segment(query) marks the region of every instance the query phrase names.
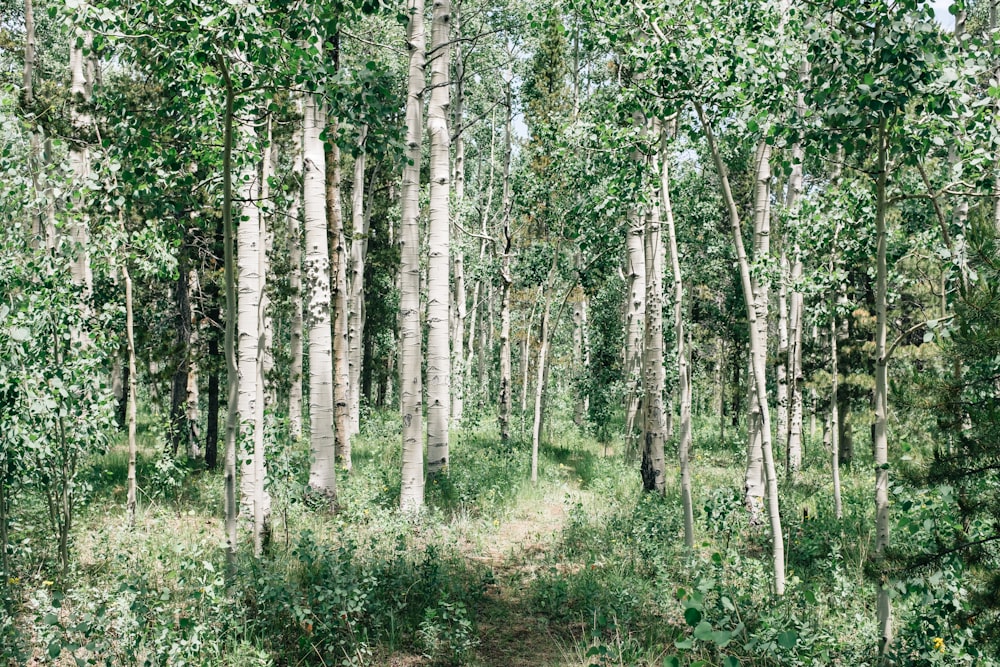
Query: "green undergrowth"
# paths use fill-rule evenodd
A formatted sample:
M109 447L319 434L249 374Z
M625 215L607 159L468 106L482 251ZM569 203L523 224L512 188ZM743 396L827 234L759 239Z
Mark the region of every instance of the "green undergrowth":
M355 442L353 471L338 476L338 511L331 515L307 495L308 447L275 447L282 440L280 424L273 427L269 473L273 510L268 555L254 560L245 537L231 576L223 554L222 476L163 453L162 432L146 424L140 434L140 510L134 530L124 524L127 459L121 446L94 460L86 474L89 495L78 516L73 564L65 579L55 575L55 555L40 526L16 525L17 562L23 575L8 581L0 632L5 657L20 665L32 654L37 663L132 665L636 665L875 665L876 638L870 461L844 470L844 517L834 517L827 456L820 443L807 442L805 468L792 480L779 469L788 584L782 599L772 596L771 542L766 526L750 526L741 501L743 442L734 428L722 439L712 425L698 424L693 455L696 540L693 550L684 547L677 470L671 465L664 497L641 493L637 462L623 461L621 443L602 444L557 421L540 453L539 483L530 483L530 442L520 438L503 447L492 427L469 427L453 432L450 469L427 482L425 511L412 517L399 513L400 430L392 415L374 413ZM948 563L919 572L894 574L898 664L992 664L977 652L975 628L954 622L967 596L960 568ZM913 492L900 483L893 488L897 542L932 540L949 507L947 491Z

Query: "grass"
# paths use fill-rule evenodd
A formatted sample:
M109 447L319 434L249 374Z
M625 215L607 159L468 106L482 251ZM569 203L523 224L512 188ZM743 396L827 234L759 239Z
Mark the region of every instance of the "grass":
M770 595L770 542L765 531L748 525L741 504L742 442L732 435L720 442L709 424L696 431L694 465L696 545L690 552L683 547L677 472L672 466L664 498L641 494L637 467L605 452L621 451L620 442L605 446L561 423L541 451L539 483L529 482L530 443L520 439L503 449L493 428L473 427L453 433L451 469L428 486L426 511L414 518L397 512L400 461L398 428L391 416L375 414L354 444L354 472L338 477L340 511L333 516L310 506L304 499L309 457L304 444L280 449L270 462L273 539L268 557L255 562L243 543L236 580L226 581L222 546L221 477L194 465L165 466L158 434L143 431L138 462L140 509L136 530L127 530L124 519L126 458L121 446L93 460L85 476L90 491L75 530L75 567L65 586L47 581L45 547L30 560L35 570L14 586L21 633L35 655L53 652L60 661L108 659L114 664L302 665L649 665L702 663L731 665L872 664L875 641L872 579L865 574L872 544L870 481L861 462L844 475L845 518L833 518L826 459L815 442L808 446L806 467L793 484L780 478L789 582L784 599ZM904 599L897 603L909 647L920 646L919 632L941 632L937 627L920 629L918 605Z

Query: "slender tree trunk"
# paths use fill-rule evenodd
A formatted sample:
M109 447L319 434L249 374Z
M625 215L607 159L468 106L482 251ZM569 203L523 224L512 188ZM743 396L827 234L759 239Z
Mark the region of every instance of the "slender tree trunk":
M348 277L348 317L350 410L350 435L357 435L360 431L360 417L361 379L363 356L362 342L364 337L365 315L365 293L364 278L367 249L368 227L365 211L365 182L367 126L363 126L360 130L358 141L359 152L355 159L351 201L352 217L352 230L350 248L350 271Z
M123 262L122 268L125 287L126 323L126 333L128 364L127 397L128 458L127 479L127 500L126 504L128 525L133 528L136 522L137 490L136 467L137 448L136 433L137 426L136 407L136 363L134 329L133 286L126 262Z
M255 394L253 408L253 474L254 478L253 515L253 550L256 557L261 557L269 541L271 499L267 489L265 439L265 404L266 400L265 377L268 361L269 336L267 322L268 301L266 287L268 263L267 252L267 226L264 211L259 210L257 254L259 281L259 295L256 314L256 339ZM267 121L266 146L262 155L261 176L259 196L261 202L270 202L270 181L273 171L270 146L272 140L270 116Z
M839 378L837 340L838 335L837 318L837 298L836 289L832 289L830 297L831 318L830 325L831 385L830 413L831 456L834 505L835 515L838 520L842 519L843 511L841 488L838 433L839 423L838 405L839 399ZM829 270L832 277L836 268L838 226L834 233L829 262Z
M330 257L328 249L324 145L320 135L325 126L326 111L317 107L317 100L307 93L304 102L303 138L303 157L304 173L303 198L305 249L303 272L304 289L309 302L306 311L308 335L310 441L311 463L309 481L310 488L327 496L332 506L336 497L333 366L331 327Z
M243 202L240 220L238 224L237 251L238 308L237 313L239 388L238 416L241 434L238 439L240 467L241 513L252 522L254 515L254 504L257 497L256 460L254 447L258 425L255 419L256 412L258 351L261 332L257 327L263 280L260 273L261 213L258 201L260 181L257 161L247 160L240 176L240 198ZM240 146L243 150L256 151L257 132L251 124L241 122L238 129Z
M334 386L334 425L337 461L348 471L352 469L350 426L350 388L347 285L347 253L341 197L341 176L340 153L339 146L335 142L328 145L326 160L326 201L329 230L329 240L331 275L333 374ZM329 125L335 128L337 124L334 119Z
M188 368L186 388L186 431L185 433L188 459L195 460L202 456L198 428L200 417L199 367L195 352L198 347L199 339L199 329L197 315L192 307L190 311L188 347ZM199 295L201 291L199 276L197 270L193 268L189 271L189 293Z
M24 0L24 17L25 39L22 97L22 107L25 117L30 117L32 121L30 140L29 166L34 196L41 202L45 194L41 184L42 140L41 131L34 122L35 116L33 90L33 83L36 52L36 35L34 26L33 7L33 0ZM32 212L32 227L30 241L33 248L42 247L43 241L48 244L53 243L53 239L46 239L46 230L42 211Z
M510 268L512 246L511 217L512 194L511 185L512 131L512 110L511 88L509 83L506 87L506 111L504 173L502 203L502 217L501 300L500 351L499 403L499 422L501 441L504 445L508 445L510 440L510 425L512 406L511 318L511 289L513 281Z
M660 197L667 229L667 239L672 270L674 299L673 309L678 373L678 384L680 399L680 431L678 441L678 451L681 479L681 493L685 540L685 544L690 550L694 543L694 528L690 462L690 451L692 436L691 412L692 390L690 371L690 362L683 316L685 303L683 277L681 271L675 223L670 195L669 158L666 149L665 136L660 156ZM651 312L658 312L654 305Z
M90 157L87 134L92 130L92 119L87 108L90 98L91 83L87 80L84 50L90 48L92 37L89 32L83 37L83 46L78 46L78 40L71 40L69 61L71 74L71 123L74 135L69 142L69 160L74 182L72 201L73 211L69 228L69 239L74 245L70 268L73 282L83 287L84 302L89 302L93 289L93 278L90 264L89 247L90 242L88 205L83 194L87 189L84 184L90 177Z
M791 170L787 187L785 207L788 214L785 230L786 245L790 247L791 263L790 280L791 286L789 322L790 329L787 362L789 374L788 398L789 410L786 448L788 475L794 476L801 467L803 455L802 438L803 416L802 365L803 313L803 294L799 286L803 271L802 257L798 239L800 232L799 212L803 180L804 149L801 142L796 140L791 149ZM796 112L801 117L805 111L804 95L800 92L797 97ZM804 83L808 77L804 62L800 69L800 78ZM785 431L779 431L780 437L786 438ZM792 236L791 243L786 242Z
M789 304L788 281L791 269L785 246L787 241L783 239L779 259L778 320L778 345L775 363L776 393L776 432L779 444L784 445L787 437L789 418L788 414L789 410L788 359L790 346L789 341ZM790 452L786 451L786 463L790 462ZM789 477L792 473L789 465L785 471Z
M222 363L219 346L220 339L223 335L220 304L219 305L220 292L218 284L213 281L207 289L210 303L208 314L209 325L208 340L209 375L208 384L206 432L205 441L205 465L210 470L215 470L217 466L218 452L218 422L220 405L219 394L220 390L219 379ZM216 246L220 242L224 232L219 228L216 233Z
M549 323L551 300L548 292L543 296L544 302L542 316L537 367L532 438L531 480L536 485L538 476L538 459L542 428L543 402L546 370L549 345Z
M750 340L752 364L752 376L761 417L761 446L767 480L768 512L772 533L775 594L779 596L783 595L785 586L784 541L781 525L777 489L777 482L771 441L769 409L766 392L765 365L766 350L759 349L766 339L761 333L762 324L758 319L759 302L755 304L755 297L760 293L755 290L751 279L749 263L744 249L739 212L729 184L728 173L715 141L714 134L701 106L696 103L696 111L703 127L720 181L723 197L729 213L750 329Z
M176 456L181 445L187 443L190 430L187 421L187 409L191 332L191 313L189 287L189 273L187 263L187 251L182 246L178 260L178 276L174 291L176 310L176 331L174 356L175 362L172 380L170 419L169 426L169 440L171 453Z
M289 296L292 309L290 327L290 357L289 370L290 382L288 402L289 426L290 437L297 442L302 436L303 362L303 341L302 260L302 214L303 157L302 150L303 134L301 125L297 125L293 133L292 144L292 173L294 184L289 195L289 206L286 214L289 267ZM296 107L301 110L302 104L301 100L296 100Z
M645 227L643 237L645 274L644 279L646 313L644 319L643 369L644 391L643 399L644 415L641 472L644 490L663 494L665 490L665 461L664 444L666 437L665 401L665 380L662 313L663 305L663 242L661 234L661 204L667 200L658 189L663 186L662 178L658 187L654 186L654 202L645 218Z
M451 247L454 279L453 301L451 310L452 326L452 375L454 382L451 391L451 419L457 423L461 422L464 411L464 334L466 314L466 287L464 267L464 244L456 243ZM453 7L453 31L458 39L454 44L454 96L453 105L454 145L453 180L456 221L463 217L465 176L464 107L464 61L462 45L461 14L462 1L458 0Z
M409 21L407 33L409 64L406 112L406 155L408 159L403 171L401 191L400 310L399 343L402 428L402 458L401 507L405 512L414 512L422 508L424 495L421 361L420 286L419 204L423 94L425 87L425 37L423 0L406 0Z
M234 145L233 133L235 93L225 58L220 56L218 62L224 79L226 92L224 122L223 155L223 204L225 305L226 319L224 348L226 360L228 393L224 461L224 498L227 576L231 581L235 574L235 558L237 546L237 515L238 509L236 496L237 437L239 426L239 374L236 350L237 297L236 288L236 261L234 255L232 156Z
M626 275L628 282L628 298L626 310L626 330L624 375L626 380L626 403L625 424L626 452L635 452L635 437L641 401L642 373L642 348L644 332L645 301L645 277L643 240L644 230L644 217L637 209L630 213L626 244Z
M889 522L887 422L888 400L886 341L887 331L887 269L886 250L887 240L886 229L888 149L887 140L887 121L883 117L880 121L876 137L877 143L876 228L877 239L876 278L875 387L874 402L874 453L876 473L875 486L876 533L875 553L877 558L883 558L890 541ZM880 635L880 653L885 654L892 641L893 636L888 577L884 572L878 586L877 605L878 624Z
M450 102L450 52L451 0L434 0L432 27L431 93L428 109L427 128L430 144L430 208L428 232L429 257L428 261L427 416L428 440L427 445L428 473L435 474L446 470L449 460L449 421L451 406L451 357L449 329L450 325L450 212L449 208L450 176L448 109Z

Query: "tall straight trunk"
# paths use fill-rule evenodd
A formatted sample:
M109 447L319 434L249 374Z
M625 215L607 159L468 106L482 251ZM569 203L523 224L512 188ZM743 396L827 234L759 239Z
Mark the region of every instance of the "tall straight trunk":
M477 339L477 325L481 308L482 295L485 291L482 279L477 279L474 284L471 299L472 309L468 316L468 332L464 370L463 387L468 388L475 359ZM488 223L492 208L496 169L495 166L496 132L490 132L490 138L489 169L488 184L486 188L486 201L482 208L482 212L480 220L480 230L479 265L483 264L486 255ZM492 128L495 128L495 116L491 122ZM481 365L479 375L480 385L482 380Z
M524 335L521 341L521 348L520 369L521 379L520 410L522 417L522 432L524 428L524 421L526 417L528 400L530 377L530 347L531 329L534 316L534 305L525 325L524 331Z
M756 389L756 397L761 417L761 444L767 481L768 513L771 529L775 595L783 596L785 584L784 541L781 527L776 476L771 439L770 418L766 390L765 365L766 350L760 348L766 341L766 330L761 334L762 323L758 321L759 303L755 303L756 292L751 278L749 262L744 248L739 211L731 190L726 167L715 141L714 134L701 105L696 102L695 107L704 130L718 175L724 201L728 210L737 258L750 331L750 341L752 364L752 380Z
M289 263L289 296L292 309L290 327L290 356L289 369L290 383L288 400L289 432L293 441L298 441L302 435L303 359L303 317L302 294L302 197L303 163L302 148L303 134L301 125L296 125L292 141L292 172L294 184L289 195L288 209L286 213L288 253ZM296 107L301 110L302 106L301 100L296 100Z
M883 558L890 542L888 488L889 484L887 434L888 389L887 380L887 267L886 252L887 238L886 229L888 149L887 140L887 120L883 118L879 124L876 138L877 142L876 227L877 242L876 273L876 302L874 424L874 453L876 474L875 485L876 532L875 553L877 558ZM888 581L884 579L879 583L877 599L877 617L880 636L880 653L885 653L891 644L893 635Z
M427 465L429 474L439 473L446 469L449 461L449 420L451 408L451 384L450 315L450 229L451 225L449 205L450 187L450 138L448 126L448 109L450 102L450 52L451 0L434 0L432 26L431 94L428 108L427 129L430 145L430 207L428 231L427 379Z
M401 189L399 362L402 424L402 472L400 505L403 511L411 512L419 510L423 505L424 491L421 365L420 284L419 204L423 94L425 87L425 37L423 0L405 0L409 18L406 41L409 54L409 64L406 115L406 163L403 169Z
M88 190L83 184L89 179L91 169L89 148L86 135L91 131L92 119L87 109L90 99L91 86L86 77L86 62L84 50L92 44L92 36L88 32L83 39L83 45L78 47L78 40L71 40L69 61L71 76L70 94L71 98L71 123L74 135L69 142L69 161L71 167L74 193L71 198L73 210L69 227L69 239L73 244L70 272L74 283L83 288L84 299L88 301L93 290L93 278L90 264L89 247L89 215L86 210L87 204L83 193Z
M513 112L511 94L511 87L508 83L506 87L506 97L505 148L502 203L502 221L501 293L500 356L499 401L499 423L501 442L506 446L510 440L510 424L512 409L512 388L511 335L511 290L513 281L510 268L512 243L511 220L512 191L511 186L512 132L512 120Z
M260 271L261 235L261 211L258 203L260 181L257 160L247 160L240 175L240 198L243 202L240 220L237 229L237 254L238 308L237 313L239 388L238 416L240 427L240 465L241 513L252 521L257 485L254 446L258 426L256 419L258 349L261 332L258 327L258 318L263 281ZM257 137L255 129L248 123L239 123L239 145L244 150L254 150Z
M454 281L453 301L451 310L452 326L452 375L454 379L451 394L451 417L456 423L461 422L464 411L464 373L463 366L465 321L466 317L466 285L464 267L464 244L455 244L452 248L452 266ZM461 37L461 0L457 0L453 8L453 29L457 39L454 45L454 93L453 106L454 142L453 181L456 221L463 215L465 179L465 149L463 120L464 116L464 61Z
M261 557L269 540L271 499L267 490L265 436L265 406L266 400L265 379L268 368L269 344L268 311L269 303L266 290L266 283L268 268L267 246L268 233L265 212L260 209L257 248L258 252L259 296L256 315L256 341L255 394L253 408L253 447L252 454L254 470L253 524L253 552L256 557ZM272 140L271 120L268 116L267 123L266 146L262 154L261 177L258 194L261 202L270 202L270 181L273 171L270 146Z
M128 457L127 478L127 500L126 504L128 524L130 528L134 527L136 522L137 490L136 465L137 450L136 367L134 328L133 284L125 261L122 267L125 289L126 321L126 334L128 365L128 377L126 390L127 398Z
M584 369L584 338L585 316L585 303L582 288L579 299L574 301L572 318L573 324L573 343L572 360L573 376L574 380L583 377ZM586 392L576 391L577 395L574 402L574 422L578 427L583 426L586 413L585 402Z
M186 389L186 441L188 458L194 460L201 457L202 453L198 430L200 418L199 366L195 352L198 347L199 339L199 331L197 315L194 309L190 309L188 348L188 367ZM188 284L190 293L200 294L201 290L199 276L196 269L192 268L189 272Z
M362 126L359 133L358 144L359 151L355 160L351 198L352 230L350 246L350 270L348 276L348 354L350 398L349 427L351 436L360 433L360 419L361 377L363 358L362 342L364 337L365 315L365 293L364 278L367 249L368 225L368 218L365 212L365 183L367 126Z
M626 329L624 374L626 381L626 403L625 426L626 450L631 453L635 451L637 422L641 403L642 379L642 348L644 332L645 301L644 232L644 217L638 209L630 212L626 243L626 278L628 282L628 292L626 308Z
M791 236L793 240L789 245L791 266L790 277L791 288L789 309L789 341L787 364L789 374L788 397L788 424L786 445L788 474L793 475L801 468L803 455L802 436L803 425L802 356L803 324L803 294L800 287L803 271L802 254L798 239L800 232L799 213L803 179L804 150L801 141L796 141L791 148L791 170L787 187L785 206L787 213L786 238ZM797 95L796 110L800 117L804 114L805 106L803 93ZM807 77L806 65L800 66L800 80L805 81ZM784 433L779 431L780 437L785 437Z
M226 360L228 393L224 459L224 500L227 576L230 580L235 577L235 558L237 546L237 516L238 508L236 494L237 437L239 426L239 374L236 347L237 302L236 283L236 261L234 255L232 157L234 146L233 129L235 92L225 58L220 55L218 61L224 80L226 93L225 102L223 147L223 210L225 306L226 320L224 347Z
M339 146L334 142L329 144L326 159L327 179L326 202L329 228L332 310L332 336L334 395L334 425L337 461L347 470L351 470L350 401L349 339L348 332L347 268L348 257L341 199L341 171ZM334 119L330 124L334 129L337 123Z
M310 442L311 462L309 481L310 488L327 496L332 504L336 497L333 368L333 358L330 315L331 306L330 275L325 194L326 165L323 141L320 136L325 126L326 114L313 95L307 94L304 101L303 132L303 208L305 251L303 270L303 281L308 304L306 311L308 334Z
M830 298L830 352L831 386L830 409L831 459L833 491L835 516L838 520L842 519L843 511L841 488L838 433L839 421L838 407L839 379L837 340L838 335L837 316L837 297L836 290L832 288ZM839 229L839 224L834 233L829 262L829 272L832 277L836 268L837 246L837 240Z
M34 118L34 106L33 86L36 51L36 37L33 14L33 0L24 0L24 20L25 36L24 63L22 83L22 109L26 117ZM39 199L45 197L40 178L42 151L42 136L38 127L32 127L30 137L29 167L34 196ZM42 247L43 242L51 244L53 239L45 239L46 230L42 211L32 212L32 226L30 240L32 247Z
M670 195L669 158L664 137L660 158L660 199L666 225L673 281L673 308L680 406L680 429L678 441L678 454L681 478L681 493L685 540L685 544L690 550L694 543L694 528L690 462L690 452L692 437L692 417L691 413L692 391L690 364L683 313L685 304L683 276L681 271L675 223Z
M665 461L664 444L666 437L665 400L665 380L662 313L663 305L663 242L661 234L661 204L664 200L660 195L658 187L654 187L653 205L646 216L643 238L644 254L646 315L644 319L643 370L643 397L644 415L641 472L644 490L663 494L665 490Z

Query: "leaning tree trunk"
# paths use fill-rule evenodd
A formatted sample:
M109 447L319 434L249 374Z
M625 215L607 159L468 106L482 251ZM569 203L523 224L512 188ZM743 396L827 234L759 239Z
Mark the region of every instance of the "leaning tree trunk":
M403 511L412 512L422 508L424 495L421 360L419 222L419 204L423 94L425 87L425 37L423 0L406 0L409 17L406 42L409 55L409 64L406 115L406 163L403 169L401 189L401 208L399 363L402 424L402 472L400 505Z
M446 470L449 460L449 419L451 407L451 352L449 343L450 259L450 162L449 158L450 140L447 115L450 98L450 0L433 0L431 87L427 124L430 146L430 204L428 232L427 323L427 461L428 473L436 474Z
M677 351L678 381L680 404L680 431L678 441L678 454L681 478L681 493L685 540L685 544L689 549L693 547L694 533L693 506L691 485L690 452L692 437L691 413L692 391L689 354L685 339L686 335L684 323L684 285L680 264L675 223L670 196L669 162L664 136L664 145L661 150L660 189L661 204L663 208L667 231L673 280L674 302L673 314Z
M317 101L313 95L307 94L304 101L303 142L304 183L303 188L304 231L306 249L303 268L303 281L308 303L306 310L308 333L310 448L312 459L309 478L310 488L327 496L332 504L336 497L333 370L333 358L330 315L331 300L330 285L330 268L327 235L327 216L325 198L325 183L326 167L323 141L320 135L325 126L326 111L317 107Z
M348 276L348 342L350 402L350 435L357 435L360 431L360 415L361 379L363 359L363 345L365 318L365 294L364 279L368 231L368 220L365 210L365 183L367 126L362 126L358 138L358 154L355 160L351 199L352 229L350 248L350 270Z
M347 470L351 471L350 402L350 377L348 351L349 343L348 331L347 272L347 254L341 197L341 172L339 148L335 142L330 144L326 156L327 182L326 201L329 229L329 238L331 257L332 337L334 393L334 425L337 461ZM329 125L336 128L336 120Z
M760 348L765 341L766 330L762 332L763 323L758 321L758 309L761 304L754 301L759 292L755 291L751 278L749 262L744 248L739 211L730 186L726 167L715 141L714 133L700 104L696 103L695 108L704 130L719 178L724 201L728 210L734 241L750 331L750 341L752 365L752 378L756 391L756 397L761 417L761 446L767 480L768 511L771 527L773 548L772 552L776 595L783 596L785 584L784 544L779 509L776 477L770 431L770 418L766 390L765 366L766 350Z

